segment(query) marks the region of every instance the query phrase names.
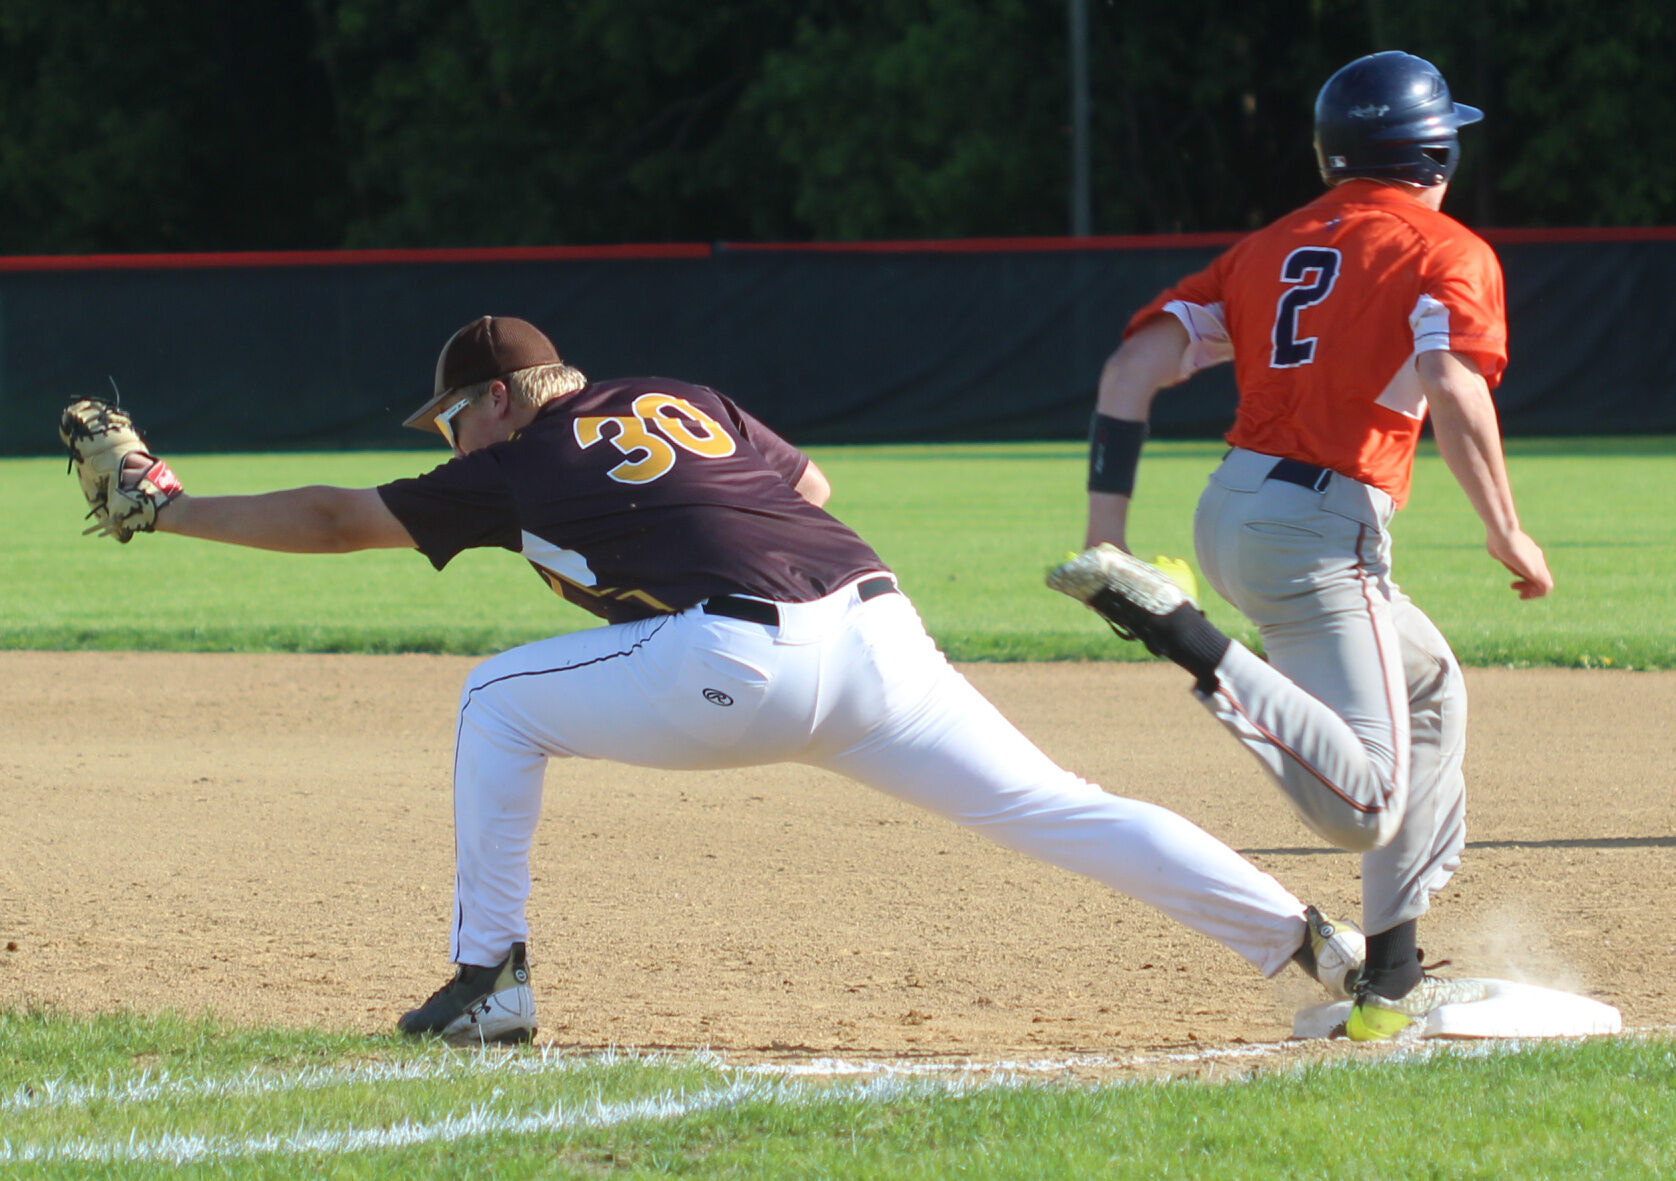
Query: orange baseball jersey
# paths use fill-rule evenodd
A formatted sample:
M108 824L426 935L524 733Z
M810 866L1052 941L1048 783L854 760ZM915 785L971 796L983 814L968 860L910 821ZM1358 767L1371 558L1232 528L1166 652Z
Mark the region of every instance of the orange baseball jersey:
M1499 383L1507 360L1504 286L1500 264L1489 245L1453 218L1423 206L1405 191L1372 181L1352 179L1237 243L1206 268L1164 291L1130 320L1126 335L1159 314L1175 315L1190 335L1181 375L1233 359L1240 396L1236 419L1225 439L1235 446L1322 466L1383 489L1400 505L1407 499L1413 458L1427 406L1412 358L1423 352L1446 348L1473 360L1493 390Z

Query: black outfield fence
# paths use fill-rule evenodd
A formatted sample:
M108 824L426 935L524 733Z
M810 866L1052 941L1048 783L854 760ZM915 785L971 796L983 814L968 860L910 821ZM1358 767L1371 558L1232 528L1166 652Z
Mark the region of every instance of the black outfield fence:
M1206 264L1234 235L1144 238L1028 239L794 246L730 245L0 259L0 455L53 453L57 408L74 395L108 395L113 381L158 447L172 452L431 446L399 421L428 394L435 354L452 330L481 313L520 315L547 330L565 357L593 376L670 375L719 387L798 443L1051 439L1083 436L1099 370L1130 312L1179 275ZM1508 435L1676 433L1676 229L1487 231L1506 267L1513 360L1497 400ZM1161 398L1153 422L1158 436L1215 437L1228 426L1234 396L1226 365Z

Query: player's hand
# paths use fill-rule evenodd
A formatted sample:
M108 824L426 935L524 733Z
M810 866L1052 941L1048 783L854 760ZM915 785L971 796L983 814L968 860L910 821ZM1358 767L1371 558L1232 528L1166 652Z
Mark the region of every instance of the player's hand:
M1487 545L1490 554L1516 576L1511 586L1523 601L1545 596L1553 589L1554 581L1541 548L1524 531L1515 531L1504 538L1492 538Z

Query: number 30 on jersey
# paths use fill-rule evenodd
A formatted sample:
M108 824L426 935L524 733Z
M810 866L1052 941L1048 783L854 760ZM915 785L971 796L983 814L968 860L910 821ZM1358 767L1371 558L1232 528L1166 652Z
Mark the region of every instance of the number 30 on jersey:
M1300 336L1299 318L1301 311L1324 301L1331 292L1340 270L1342 254L1336 249L1325 247L1303 247L1291 252L1282 264L1281 279L1287 288L1278 301L1272 336L1271 368L1294 368L1310 364L1314 360L1317 338Z
M714 419L688 401L669 394L648 391L632 402L633 416L591 416L575 419L574 432L577 443L585 450L605 440L625 456L625 460L608 470L605 475L617 482L636 485L650 483L671 471L677 459L677 449L702 457L721 458L735 453L737 441Z

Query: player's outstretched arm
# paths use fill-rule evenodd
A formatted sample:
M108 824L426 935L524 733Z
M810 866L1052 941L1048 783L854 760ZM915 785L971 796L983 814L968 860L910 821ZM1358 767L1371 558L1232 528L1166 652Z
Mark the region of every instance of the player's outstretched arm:
M309 486L261 494L218 496L180 496L157 516L156 531L257 548L294 553L336 553L375 548L413 547L414 541L374 488L354 489L329 486Z
M1146 424L1152 403L1159 390L1182 381L1182 360L1189 343L1187 331L1172 314L1153 318L1130 336L1105 362L1099 382L1096 414L1125 423ZM1090 490L1086 545L1093 546L1105 541L1127 550L1126 533L1130 494Z
M85 532L99 532L126 544L137 532L168 532L247 546L291 552L335 552L384 547L414 547L412 537L384 503L377 490L313 486L252 496L189 497L168 465L150 451L131 415L118 405L101 399L77 398L62 409L57 428L94 524Z
M1486 382L1471 360L1443 349L1422 353L1416 360L1417 371L1426 392L1435 438L1441 455L1486 527L1486 550L1516 576L1512 586L1522 599L1540 598L1555 585L1541 548L1521 529L1505 464L1496 411Z

